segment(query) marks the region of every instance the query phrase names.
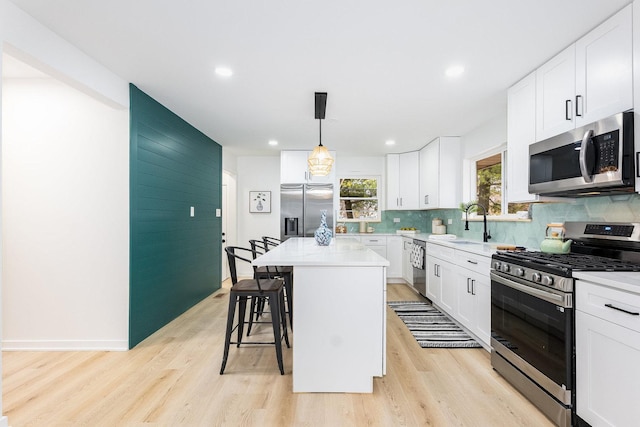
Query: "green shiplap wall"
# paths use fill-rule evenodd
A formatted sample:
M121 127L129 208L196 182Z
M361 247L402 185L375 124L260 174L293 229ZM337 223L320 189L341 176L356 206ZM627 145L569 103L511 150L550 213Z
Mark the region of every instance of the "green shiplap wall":
M214 214L221 208L222 168L222 150L220 145L206 136L133 85L130 85L130 282L129 347L133 347L220 287L221 283L221 219ZM196 216L189 216L192 205Z

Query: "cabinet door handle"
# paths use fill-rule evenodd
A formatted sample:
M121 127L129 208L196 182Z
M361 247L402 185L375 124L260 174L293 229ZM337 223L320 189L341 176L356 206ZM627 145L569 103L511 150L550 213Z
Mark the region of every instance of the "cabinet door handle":
M640 315L640 312L634 312L630 311L614 306L611 304L605 304L605 308L606 307L623 312L631 315L636 316Z
M467 259L467 262L474 265L477 265L478 263L479 262L475 261Z
M565 117L567 121L571 121L572 119L571 115L572 113L571 103L572 103L570 99L569 99L565 101L565 113L566 117Z
M429 204L429 197L430 196L426 195L424 197L424 204L427 205Z
M470 283L471 279L469 278L467 278L467 293L471 293L470 288Z
M404 205L403 204L403 200L402 197L399 198L400 202L400 206Z
M471 282L471 294L474 295L475 295L475 279L472 279Z
M583 103L579 101L582 101L582 95L577 95L575 98L576 105L575 112L576 117L582 117Z

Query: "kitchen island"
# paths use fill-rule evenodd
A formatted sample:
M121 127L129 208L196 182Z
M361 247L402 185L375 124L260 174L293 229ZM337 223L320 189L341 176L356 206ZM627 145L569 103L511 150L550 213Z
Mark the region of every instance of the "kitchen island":
M253 261L254 266L265 266L284 265L293 266L294 283L293 300L293 392L340 392L373 393L373 377L386 374L386 267L390 264L387 260L352 238L333 239L329 246L319 246L313 238L291 238Z

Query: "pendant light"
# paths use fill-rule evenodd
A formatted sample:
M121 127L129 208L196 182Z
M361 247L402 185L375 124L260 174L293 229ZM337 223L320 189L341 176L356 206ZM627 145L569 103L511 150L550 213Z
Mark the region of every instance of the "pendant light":
M327 92L315 92L315 118L319 120L319 144L308 157L308 167L311 174L315 176L325 176L330 173L334 160L325 146L322 145L321 123L325 116L326 108Z

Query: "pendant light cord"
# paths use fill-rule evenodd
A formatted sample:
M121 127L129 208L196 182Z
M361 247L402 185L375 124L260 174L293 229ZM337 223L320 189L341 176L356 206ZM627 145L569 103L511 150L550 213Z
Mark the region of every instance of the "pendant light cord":
M319 119L319 146L323 146L322 143L322 130L321 125L322 119Z

